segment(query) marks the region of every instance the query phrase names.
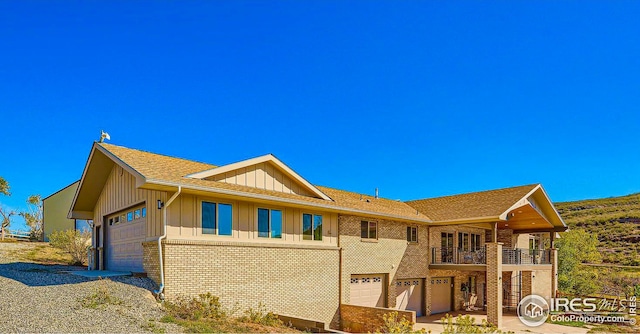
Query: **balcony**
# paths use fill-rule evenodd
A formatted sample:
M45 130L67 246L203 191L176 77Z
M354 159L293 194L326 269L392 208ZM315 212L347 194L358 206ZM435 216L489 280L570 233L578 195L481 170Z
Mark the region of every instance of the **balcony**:
M530 265L551 264L551 250L549 249L544 250L534 249L503 249L502 253L502 260L503 264L524 265Z
M465 251L458 249L435 247L431 247L431 265L486 265L486 249L485 247L472 251ZM544 250L518 249L502 249L502 263L505 265L538 265L551 264L551 249Z
M473 251L466 251L455 249L451 249L436 247L432 247L431 252L431 264L486 264L486 252L484 246L480 249Z

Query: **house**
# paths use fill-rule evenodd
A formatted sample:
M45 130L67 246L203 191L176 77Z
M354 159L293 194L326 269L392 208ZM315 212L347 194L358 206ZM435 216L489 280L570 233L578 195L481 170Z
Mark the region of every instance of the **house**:
M85 220L71 219L67 217L70 208L76 192L80 183L80 180L78 180L43 199L43 221L44 241L49 241L49 236L54 232L67 230L71 229L88 230L89 226L88 222Z
M248 307L262 303L270 310L282 316L306 322L306 327L337 328L366 331L378 321L380 312L399 310L401 315L413 319L417 316L462 309L467 292L478 294L479 307L486 305L488 320L500 326L503 304L511 303L504 295L515 300L535 292L551 297L556 288L556 252L553 246L556 232L567 228L541 186L533 185L433 199L404 202L314 185L274 156L267 155L223 166L218 166L161 155L104 143L94 143L69 212L70 219L92 219L95 223L93 234L94 269L144 272L158 284L158 296L167 298L210 292L220 297L222 302Z

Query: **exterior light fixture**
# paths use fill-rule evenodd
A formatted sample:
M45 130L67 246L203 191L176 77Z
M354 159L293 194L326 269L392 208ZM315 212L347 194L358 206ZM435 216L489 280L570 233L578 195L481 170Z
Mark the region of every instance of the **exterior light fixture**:
M162 209L164 205L164 204L161 200L157 200L157 207L158 209Z

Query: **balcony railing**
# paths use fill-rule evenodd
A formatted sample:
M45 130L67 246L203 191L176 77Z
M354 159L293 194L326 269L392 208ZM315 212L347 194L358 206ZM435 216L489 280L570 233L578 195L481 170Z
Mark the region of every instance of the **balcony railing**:
M435 247L431 247L431 264L486 264L486 247L472 251L465 251L458 249ZM551 250L509 249L503 249L502 258L503 264L520 265L528 265L551 264Z
M431 258L431 264L486 264L485 248L484 247L480 249L472 251L465 251L457 249L444 248L436 247L432 247Z
M551 250L547 249L546 250L532 249L503 249L502 253L503 260L503 264L530 265L547 264L551 264Z

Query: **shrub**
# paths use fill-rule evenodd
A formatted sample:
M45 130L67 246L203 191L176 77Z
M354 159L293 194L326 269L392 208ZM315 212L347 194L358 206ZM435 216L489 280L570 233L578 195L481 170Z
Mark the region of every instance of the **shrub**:
M82 265L87 263L88 247L91 236L90 232L82 232L75 230L66 230L64 231L56 231L49 236L50 244L51 246L62 250L70 254L75 265Z
M191 299L184 297L180 297L175 300L175 302L165 302L165 307L170 315L177 318L187 320L196 320L207 319L218 320L226 318L227 314L219 301L219 298L209 293L201 294L196 298Z
M377 331L380 333L408 334L421 333L426 333L424 329L416 330L413 329L413 323L404 317L400 317L397 312L394 311L383 315L384 325Z
M123 303L118 297L112 296L107 285L106 280L100 280L97 286L93 288L93 293L87 296L81 300L81 303L84 307L96 309L97 308L108 305L119 305Z
M257 308L249 308L245 311L243 316L239 320L243 322L247 322L259 324L267 326L280 326L284 324L275 314L271 312L267 312L264 304L260 302Z
M503 332L496 327L488 323L483 319L482 323L477 325L475 323L475 319L468 315L463 316L459 315L454 319L451 315L447 314L444 318L442 318L444 330L443 330L442 334L475 334L494 333L498 334ZM512 333L511 331L506 333Z

